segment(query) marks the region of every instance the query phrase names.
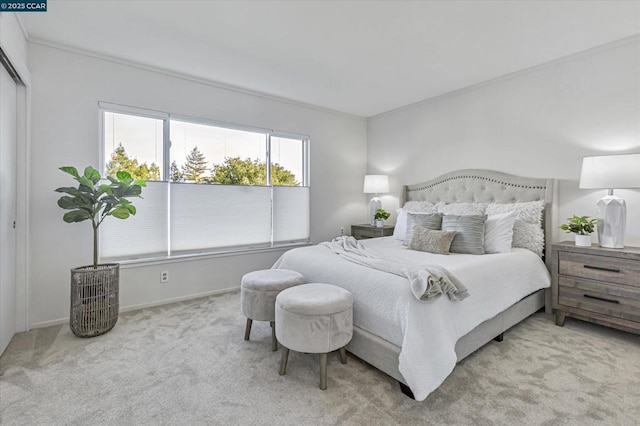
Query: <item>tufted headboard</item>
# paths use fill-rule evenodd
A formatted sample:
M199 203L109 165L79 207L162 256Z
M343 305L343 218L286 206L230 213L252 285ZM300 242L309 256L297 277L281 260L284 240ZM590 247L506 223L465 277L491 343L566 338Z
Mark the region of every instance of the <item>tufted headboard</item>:
M465 169L448 173L425 182L405 186L402 194L401 207L407 201L420 201L453 203L460 202L511 203L545 200L545 209L543 217L543 225L545 233L545 253L551 253L551 244L555 239L557 232L557 181L553 179L529 178L488 170ZM546 265L550 267L550 256L546 256Z

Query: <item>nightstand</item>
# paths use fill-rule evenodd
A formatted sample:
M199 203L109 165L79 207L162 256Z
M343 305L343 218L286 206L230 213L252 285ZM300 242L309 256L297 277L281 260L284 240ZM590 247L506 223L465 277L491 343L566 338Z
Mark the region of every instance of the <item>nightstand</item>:
M351 234L356 240L374 238L388 236L393 236L394 226L389 226L385 225L382 228L367 224L361 224L357 225L351 225Z
M626 247L622 249L609 249L594 245L590 247L576 247L572 241L552 245L552 306L555 311L557 326L563 326L566 316L640 334L640 247Z

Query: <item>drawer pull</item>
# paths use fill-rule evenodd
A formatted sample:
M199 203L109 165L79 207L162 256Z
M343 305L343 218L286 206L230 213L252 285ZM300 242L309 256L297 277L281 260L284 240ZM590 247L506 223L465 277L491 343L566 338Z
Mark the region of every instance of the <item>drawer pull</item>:
M584 268L598 270L604 271L611 272L619 273L621 269L604 267L588 265L583 265Z
M587 298L598 300L611 303L617 304L621 303L618 300L608 299L590 295L586 294L583 294L584 297Z

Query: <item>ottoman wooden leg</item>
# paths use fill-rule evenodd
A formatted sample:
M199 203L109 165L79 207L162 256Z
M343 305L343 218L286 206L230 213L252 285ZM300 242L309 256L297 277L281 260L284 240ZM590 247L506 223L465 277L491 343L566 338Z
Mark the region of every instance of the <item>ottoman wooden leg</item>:
M327 386L327 353L321 353L320 356L320 389L322 390L326 390Z
M244 340L248 341L250 337L250 335L252 324L252 319L247 318L246 326L245 331L245 335Z
M272 351L277 351L278 348L276 334L275 323L276 322L272 321L270 323L272 331Z
M281 359L281 363L279 373L281 375L285 375L286 373L286 368L288 360L289 350L289 349L283 346L283 349Z
M347 360L346 351L345 347L343 347L339 349L341 363L343 364L347 364Z

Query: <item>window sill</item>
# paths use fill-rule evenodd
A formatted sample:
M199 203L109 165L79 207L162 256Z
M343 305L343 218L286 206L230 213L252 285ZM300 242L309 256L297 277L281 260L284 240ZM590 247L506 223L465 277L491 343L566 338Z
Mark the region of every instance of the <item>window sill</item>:
M195 253L169 256L162 256L146 258L121 260L115 259L101 259L99 263L119 263L122 270L126 269L173 263L187 262L196 261L233 256L282 251L286 251L295 248L314 245L308 241L303 243L295 243L270 247L256 248L251 249L243 248L243 249L214 252Z

